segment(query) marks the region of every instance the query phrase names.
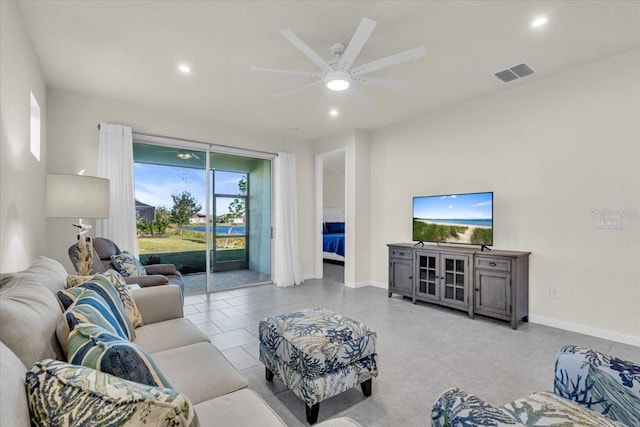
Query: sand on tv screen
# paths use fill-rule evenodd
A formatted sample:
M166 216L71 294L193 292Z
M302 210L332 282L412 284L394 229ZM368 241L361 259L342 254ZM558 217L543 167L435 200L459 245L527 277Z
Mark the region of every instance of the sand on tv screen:
M481 193L472 193L413 197L413 241L480 245L493 246L493 192L485 192Z

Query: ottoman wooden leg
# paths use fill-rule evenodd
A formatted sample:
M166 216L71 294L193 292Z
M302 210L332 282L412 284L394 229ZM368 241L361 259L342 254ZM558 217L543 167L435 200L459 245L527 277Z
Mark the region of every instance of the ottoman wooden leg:
M273 380L274 374L274 373L267 368L265 366L265 376L266 380L270 382Z
M372 392L372 377L361 384L362 391L365 396L371 396Z
M312 406L306 405L306 414L307 422L310 424L314 424L317 422L319 411L319 403L317 403Z

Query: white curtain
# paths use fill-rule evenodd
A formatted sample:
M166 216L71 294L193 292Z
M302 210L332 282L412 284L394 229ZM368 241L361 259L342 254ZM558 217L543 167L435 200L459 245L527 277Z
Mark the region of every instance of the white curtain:
M275 216L275 269L274 280L277 286L282 287L297 285L302 283L301 265L299 256L298 237L296 174L296 163L294 154L280 152L274 162Z
M121 250L125 250L137 257L138 253L136 224L135 201L133 178L133 158L132 131L130 127L120 125L101 123L99 134L98 163L98 176L110 179L110 218L96 221L96 236L110 239L118 245Z

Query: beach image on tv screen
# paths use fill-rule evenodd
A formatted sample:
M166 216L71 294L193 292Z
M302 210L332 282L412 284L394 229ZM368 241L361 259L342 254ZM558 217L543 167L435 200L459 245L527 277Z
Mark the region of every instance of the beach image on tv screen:
M460 194L419 197L413 198L413 241L486 245L493 245L493 192L482 193Z

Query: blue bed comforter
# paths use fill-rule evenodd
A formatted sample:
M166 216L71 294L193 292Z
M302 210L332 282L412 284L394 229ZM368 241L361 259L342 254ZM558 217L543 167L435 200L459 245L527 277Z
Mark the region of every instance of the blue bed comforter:
M345 233L328 233L323 235L323 252L331 252L343 256L345 255Z

